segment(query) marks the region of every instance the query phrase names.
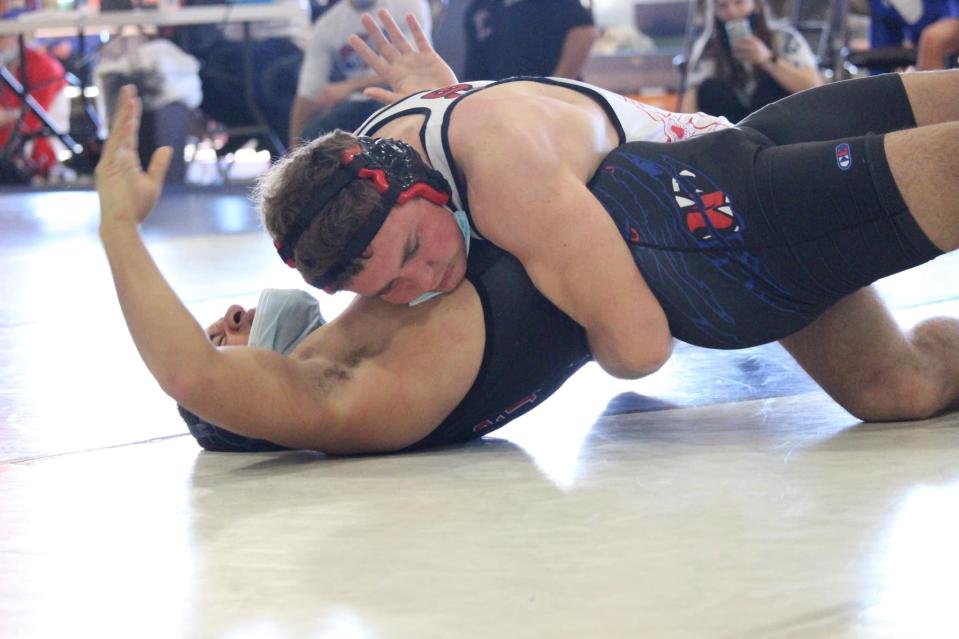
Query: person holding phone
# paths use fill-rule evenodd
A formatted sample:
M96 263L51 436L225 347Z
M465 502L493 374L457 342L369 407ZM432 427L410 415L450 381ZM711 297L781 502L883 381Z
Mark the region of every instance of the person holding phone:
M715 19L711 36L700 57L689 71L686 91L683 97L682 110L686 112L700 111L736 122L769 103L802 90L822 84L815 57L807 42L796 30L786 25L774 23L764 0L716 0Z

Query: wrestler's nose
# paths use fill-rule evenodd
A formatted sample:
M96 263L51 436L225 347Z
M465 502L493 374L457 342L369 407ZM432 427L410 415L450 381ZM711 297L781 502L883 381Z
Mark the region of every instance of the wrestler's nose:
M425 261L413 260L404 267L401 277L409 292L415 297L432 289L436 279L434 270L431 265Z
M229 307L226 312L223 319L226 327L233 330L239 329L245 313L244 307L234 304Z

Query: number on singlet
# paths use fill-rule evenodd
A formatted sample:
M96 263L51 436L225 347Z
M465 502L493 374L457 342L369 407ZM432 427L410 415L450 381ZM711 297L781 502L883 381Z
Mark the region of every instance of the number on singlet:
M471 84L462 83L434 90L422 96L423 99L454 99L472 90L473 86Z

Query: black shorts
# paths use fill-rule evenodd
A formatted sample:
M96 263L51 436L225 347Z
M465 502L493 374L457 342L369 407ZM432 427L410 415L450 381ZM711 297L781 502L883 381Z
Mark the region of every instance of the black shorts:
M689 343L712 348L741 348L774 341L802 329L839 299L879 279L930 260L942 253L923 233L908 210L890 172L883 145L884 133L915 125L899 76L881 76L831 85L791 96L756 112L735 128L668 145L640 142L623 145L605 159L589 187L606 208L633 252L636 263L667 315L674 337Z

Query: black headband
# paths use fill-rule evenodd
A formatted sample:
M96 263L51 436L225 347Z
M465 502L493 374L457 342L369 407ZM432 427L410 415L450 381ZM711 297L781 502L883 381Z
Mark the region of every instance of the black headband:
M380 202L346 244L333 264L323 273L309 282L312 286L324 287L332 283L361 255L380 229L395 205L404 203L415 197L422 197L438 205L446 205L450 196L450 186L439 172L427 166L413 148L404 142L395 139L362 137L357 139L357 144L342 153L340 165L329 179L307 201L282 239L274 242L279 255L288 266L295 268L294 250L301 237L327 204L355 179L370 179L380 194Z

